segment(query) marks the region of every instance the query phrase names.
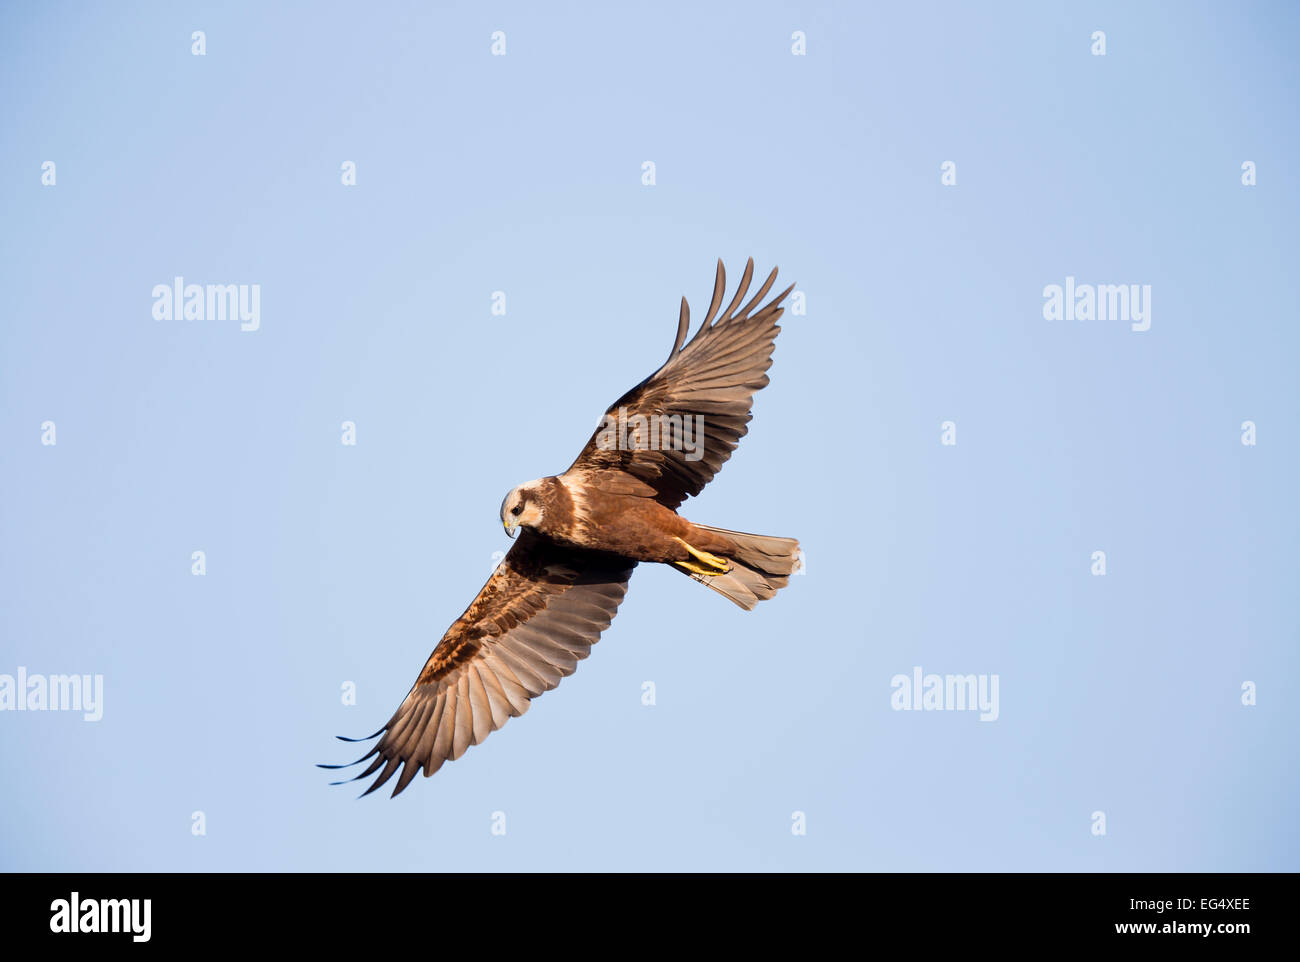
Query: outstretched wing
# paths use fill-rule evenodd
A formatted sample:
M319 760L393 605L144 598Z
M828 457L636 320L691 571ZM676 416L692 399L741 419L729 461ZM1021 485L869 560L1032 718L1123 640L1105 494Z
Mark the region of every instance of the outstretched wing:
M737 291L725 311L717 313L725 290L725 269L719 259L711 304L703 323L689 343L684 343L690 324L689 306L683 297L675 343L665 364L609 407L602 422L567 473L612 490L649 496L673 510L688 496L696 495L712 479L748 430L753 394L769 383L768 371L783 309L780 305L793 285L751 314L773 285L778 272L774 268L756 295L737 311L753 276L753 259L749 259ZM697 433L698 418L702 418L703 437Z
M364 778L384 767L365 795L380 787L403 765L393 796L401 792L422 767L427 777L516 716L525 713L532 699L557 686L562 678L572 673L614 617L636 562L613 555L561 547L525 529L468 609L449 629L428 660L413 687L379 735L380 741L354 765L376 755L371 765L352 780Z

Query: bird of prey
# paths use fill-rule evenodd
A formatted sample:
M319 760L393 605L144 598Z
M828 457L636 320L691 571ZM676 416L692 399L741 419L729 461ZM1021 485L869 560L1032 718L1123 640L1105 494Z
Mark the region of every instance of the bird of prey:
M719 259L711 303L703 323L688 343L691 313L683 297L676 338L665 364L611 405L597 429L567 472L518 485L506 495L499 514L507 535L519 537L466 611L450 626L390 721L374 735L348 741L380 740L353 766L373 757L373 762L352 781L379 773L364 795L376 790L402 768L392 795L402 792L421 768L427 777L527 709L531 700L556 687L588 654L614 616L638 562L668 564L748 610L783 587L801 562L795 539L755 535L690 522L676 512L686 497L700 494L747 432L753 394L766 385L783 301L794 285L762 305L778 274L775 268L755 295L740 308L754 272L750 258L731 303L720 312L726 273Z

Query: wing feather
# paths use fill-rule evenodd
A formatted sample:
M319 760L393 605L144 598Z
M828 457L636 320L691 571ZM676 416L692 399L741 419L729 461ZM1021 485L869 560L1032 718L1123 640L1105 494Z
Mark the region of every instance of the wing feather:
M719 260L709 310L694 336L685 342L690 322L689 306L683 297L675 341L668 359L659 369L611 405L601 423L567 473L587 483L650 497L675 510L688 497L698 494L718 472L749 428L753 395L769 383L768 375L783 302L793 285L760 307L778 276L775 268L750 300L740 307L753 279L753 260L749 260L729 305L719 312L726 286L725 268ZM610 449L606 428L621 412L627 417L662 417L659 423L669 425L669 440L653 450L630 445L628 450ZM702 416L705 430L702 440L694 434L696 416ZM687 455L703 441L703 456L688 460ZM689 421L674 423L675 415ZM688 446L685 430L692 432Z
M499 729L512 715L509 701L495 673L490 670L481 659L474 667L488 699L492 723L492 730Z
M553 688L584 659L614 617L636 562L612 555L561 547L525 529L479 594L430 655L414 686L377 737L379 741L358 762L376 756L354 780L380 773L364 794L375 791L401 769L393 794L402 792L421 769L427 776L483 740L513 717L524 713L536 697Z
M473 716L472 737L471 744L478 745L494 730L491 707L486 690L477 670L477 663L471 662L467 667L464 676L472 707Z
M453 738L453 747L450 759L454 761L459 759L471 744L473 731L473 707L469 699L467 671L457 673L456 699L457 709Z

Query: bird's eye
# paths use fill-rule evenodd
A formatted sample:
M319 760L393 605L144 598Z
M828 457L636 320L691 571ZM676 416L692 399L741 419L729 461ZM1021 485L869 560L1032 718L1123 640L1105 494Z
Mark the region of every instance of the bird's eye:
M523 502L519 502L515 507L511 509L511 514L517 517L521 514L524 508Z

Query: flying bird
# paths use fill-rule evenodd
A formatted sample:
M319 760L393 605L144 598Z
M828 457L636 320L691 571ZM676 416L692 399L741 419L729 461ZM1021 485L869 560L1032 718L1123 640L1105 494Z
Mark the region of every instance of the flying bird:
M615 615L638 562L668 564L747 610L775 595L801 563L796 539L756 535L693 523L676 512L686 497L700 494L748 431L753 394L766 385L783 301L794 285L760 306L778 276L775 268L754 296L740 308L754 273L750 258L731 302L720 312L726 273L719 259L711 302L705 319L689 342L690 310L683 296L675 341L665 364L611 405L600 424L567 472L518 485L504 497L499 515L507 534L517 539L475 599L446 632L398 709L381 730L356 742L380 738L367 754L344 768L374 759L353 781L379 773L364 795L376 790L402 768L392 795L402 792L421 768L427 777L527 709L531 700L556 687L589 653Z

